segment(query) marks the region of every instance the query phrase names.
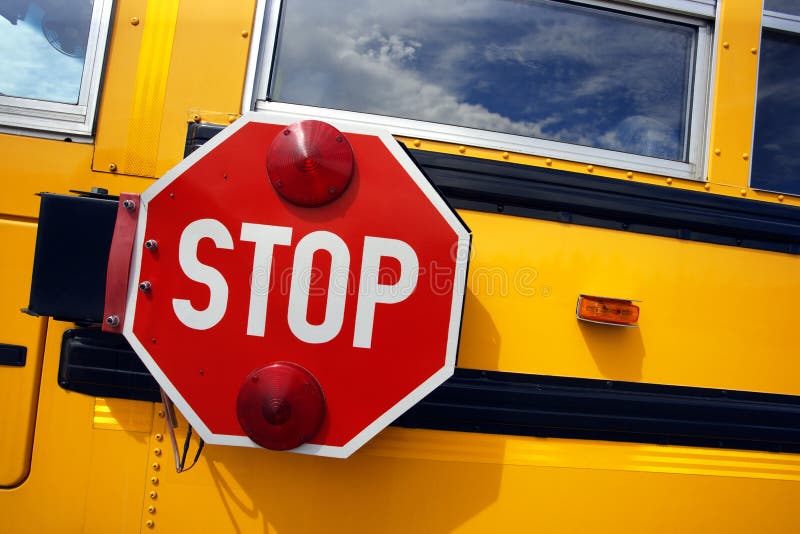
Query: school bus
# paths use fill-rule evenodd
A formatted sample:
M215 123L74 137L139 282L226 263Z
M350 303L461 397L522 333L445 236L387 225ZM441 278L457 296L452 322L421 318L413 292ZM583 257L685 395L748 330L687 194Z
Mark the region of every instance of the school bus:
M0 4L0 153L4 172L0 206L0 428L0 532L28 532L797 532L800 494L800 367L796 364L800 254L800 5L790 0L445 0L390 3L373 0L262 0L222 3L205 0L18 0ZM386 128L413 157L472 230L473 244L456 375L347 459L201 444L178 412L177 428L151 379L121 338L99 335L94 299L102 293L111 223L94 208L115 205L119 192L141 192L179 161L246 111L271 110L324 121L342 118ZM599 324L576 319L577 299L585 295L625 301L640 308L636 325ZM55 218L44 206L64 201L70 208Z

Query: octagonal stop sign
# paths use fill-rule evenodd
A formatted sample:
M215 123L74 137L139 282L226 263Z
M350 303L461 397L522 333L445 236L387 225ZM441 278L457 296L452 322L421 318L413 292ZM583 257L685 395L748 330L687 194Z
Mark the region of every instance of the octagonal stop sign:
M318 455L346 457L453 374L457 352L471 234L389 132L345 121L309 122L287 114L255 113L246 114L180 163L142 194L134 243L123 333L161 386L207 443L268 447Z

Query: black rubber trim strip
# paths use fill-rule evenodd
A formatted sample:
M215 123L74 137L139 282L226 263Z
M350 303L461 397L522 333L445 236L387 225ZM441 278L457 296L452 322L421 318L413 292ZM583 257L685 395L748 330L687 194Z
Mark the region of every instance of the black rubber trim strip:
M405 427L498 434L586 439L773 451L800 452L800 397L794 396L684 387L460 369L456 369L455 375L396 421L394 425Z
M23 346L0 343L0 365L6 366L21 367L26 365L27 347Z
M800 207L790 206L594 176L570 172L419 150L409 150L422 169L455 208L497 213L688 240L795 254L800 253ZM190 153L221 130L223 126L190 123L187 133L186 154Z

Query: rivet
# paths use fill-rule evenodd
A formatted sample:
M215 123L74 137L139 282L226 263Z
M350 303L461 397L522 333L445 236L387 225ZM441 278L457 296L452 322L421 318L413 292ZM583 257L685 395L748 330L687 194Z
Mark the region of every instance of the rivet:
M463 154L466 150L466 146L465 148L463 145L458 147L458 151Z
M633 178L634 175L633 172L629 172L631 171L627 172L626 176L629 178Z
M229 124L235 122L238 117L234 114L229 114L228 116L228 120Z
M152 477L150 480L152 484L157 485L159 481L160 480L156 477Z
M420 147L421 145L421 141L419 139L415 139L412 144L416 147Z
M671 185L673 182L672 178L666 178L666 183L669 185Z
M502 154L502 158L505 159L509 159L510 155L508 152L503 152Z
M159 418L163 418L164 416L164 412L163 410L159 410L157 413L157 415ZM155 341L155 340L156 339L152 340Z
M147 507L147 511L152 514L153 514L157 511L156 510L155 506L151 505Z
M112 172L116 172L117 170L117 165L114 163L110 163L109 166L109 171Z
M155 472L156 471L160 470L160 464L156 462L152 464L152 468Z
M587 165L587 171L592 172L593 172L594 168L594 166L592 165Z
M125 208L130 211L133 211L136 207L136 202L130 199L126 199L122 204L124 208Z
M726 41L722 43L723 48L728 49L730 47L730 43Z
M169 196L172 200L173 199L175 198L175 194L174 193L170 193Z
M711 188L711 184L709 183L705 183L704 185L704 189L706 190L710 190Z
M156 456L160 456L161 454L161 449L159 448L155 448L153 451L154 455Z
M717 148L715 148L714 151L715 155L719 156L720 154L721 156L721 149Z
M548 158L545 160L545 164L549 166L550 165L552 165L552 159Z
M777 199L781 202L783 202L785 197L783 196L785 195L782 194L778 195Z
M154 499L158 498L157 497L157 492L155 491L150 491L149 494L149 498Z
M156 240L154 239L149 239L145 241L144 246L145 248L149 250L154 251L158 248L158 244Z
M160 433L156 433L158 434L155 434L155 439L158 441L162 441L163 437L164 436Z
M291 131L289 129L285 129L283 132L284 135L287 136L291 134Z
M199 123L201 120L201 116L198 114L193 114L192 116L192 120L197 123Z
M141 281L138 287L140 291L145 292L145 293L150 292L152 287L151 282L147 281Z
M154 521L152 520L147 520L145 524L146 524L147 528L154 528Z
M112 327L116 327L119 325L120 321L118 316L116 315L111 315L107 317L106 317L105 321L107 325Z
M758 50L758 49L754 47L750 49L751 54L757 54Z
M242 30L241 33L241 35L243 38L247 38L249 36L249 32L246 30Z
M743 152L742 157L744 160L748 160L749 156L749 154L748 153L744 153Z
M747 189L742 188L741 190L740 188L740 193L742 196L746 196L747 194Z
M130 24L134 26L137 26L139 23L140 22L138 17L135 16L130 18Z

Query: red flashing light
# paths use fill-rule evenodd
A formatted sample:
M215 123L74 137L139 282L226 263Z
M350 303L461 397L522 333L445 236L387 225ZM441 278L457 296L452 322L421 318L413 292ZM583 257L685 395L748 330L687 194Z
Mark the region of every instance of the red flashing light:
M344 134L329 124L314 120L305 120L287 126L276 136L271 145L267 161L267 176L278 194L291 203L305 207L314 207L326 204L341 196L350 184L353 175L355 160L351 146Z
M325 413L325 401L321 387L315 377L301 366L288 362L277 362L252 371L246 378L240 389L237 401L237 415L239 423L244 431L254 442L263 447L274 450L286 450L293 449L312 439L321 426Z

